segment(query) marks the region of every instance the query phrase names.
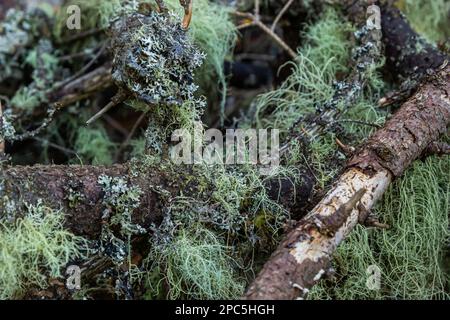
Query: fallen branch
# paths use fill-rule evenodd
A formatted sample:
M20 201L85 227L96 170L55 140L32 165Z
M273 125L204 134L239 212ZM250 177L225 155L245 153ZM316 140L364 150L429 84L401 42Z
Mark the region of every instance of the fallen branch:
M440 71L423 84L415 95L409 99L389 121L369 139L365 146L350 160L344 173L325 197L286 237L249 288L245 296L246 299L286 299L303 298L314 284L318 282L329 266L333 253L337 247L356 225L361 215L365 215L381 197L393 179L402 175L409 165L443 134L450 123L450 66L444 65Z

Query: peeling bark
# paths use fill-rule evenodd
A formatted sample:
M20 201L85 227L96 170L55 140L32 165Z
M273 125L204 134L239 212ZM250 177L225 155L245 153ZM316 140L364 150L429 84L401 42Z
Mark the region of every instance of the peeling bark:
M393 178L400 176L414 160L418 158L430 144L438 139L450 123L450 66L444 66L437 74L426 81L414 96L410 98L386 124L383 128L375 132L361 150L349 161L347 169L324 199L290 232L266 264L245 295L245 299L287 299L302 298L327 270L335 249L351 231L358 222L360 211L355 206L354 195L365 189L364 195L360 199L358 207L369 211L386 190ZM348 218L344 219L338 218L344 212ZM341 225L334 225L337 221Z

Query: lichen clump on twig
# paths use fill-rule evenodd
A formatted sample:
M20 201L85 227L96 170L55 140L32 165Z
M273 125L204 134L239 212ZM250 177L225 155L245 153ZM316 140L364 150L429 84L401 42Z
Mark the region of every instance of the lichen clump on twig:
M198 87L194 83L194 72L202 63L205 56L197 48L171 13L163 14L152 12L147 15L135 13L117 21L113 27L113 40L112 45L114 52L113 70L112 75L114 82L120 87L128 91L140 100L152 105L181 105L185 100L195 101L196 99L194 95ZM198 99L198 103L203 103L202 99Z

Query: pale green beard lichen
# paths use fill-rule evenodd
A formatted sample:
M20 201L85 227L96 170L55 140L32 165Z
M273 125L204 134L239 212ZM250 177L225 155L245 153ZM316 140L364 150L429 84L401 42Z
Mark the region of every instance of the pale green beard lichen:
M280 130L282 140L291 129L294 122L315 114L317 106L321 106L331 99L339 82L336 82L336 75L348 74L350 70L349 66L352 50L351 33L356 30L349 24L344 23L345 19L341 13L329 7L316 23L308 27L302 36L306 40L304 45L298 50L298 58L284 67L292 67L292 73L286 81L277 89L261 95L254 101L253 108L255 115L254 125L261 128L276 128ZM305 152L305 146L299 142L292 145L290 151L285 160L287 164L305 166L314 169L318 186L321 190L335 177L338 172L336 164L330 165L330 161L337 160L343 162L345 158L344 154L339 150L335 140L336 136L334 132L325 132L309 144L310 152ZM384 87L378 69L383 65L379 65L369 70L367 87L363 95L354 106L349 106L342 116L350 120L359 120L377 124L383 124L384 120L383 112L376 111L375 105ZM359 141L367 137L374 127L355 125L350 122L342 126L345 134L351 135Z
M150 296L147 298L156 298L160 297L161 284L165 281L170 284L170 289L166 298L175 299L185 298L196 299L237 299L243 292L245 283L232 271L237 265L229 255L230 248L225 246L220 238L212 232L199 225L194 225L188 229L180 231L173 241L162 249L154 250L146 262L150 271L147 278Z
M110 139L106 131L102 126L98 125L97 128L93 128L81 127L77 129L76 138L74 145L75 149L80 157L82 158L84 163L89 163L95 165L111 165L113 162L113 157L116 146Z
M40 202L35 205L27 205L28 210L22 218L18 218L15 222L0 221L0 299L18 298L29 288L33 286L43 288L47 287L49 278L57 278L62 276L62 269L68 262L84 257L83 250L87 247L84 239L76 236L65 230L63 226L64 216L62 212L53 210Z
M314 112L314 106L324 102L331 98L333 93L333 83L337 74L347 71L351 45L349 38L349 32L353 31L350 25L342 22L346 20L334 10L327 10L315 25L311 26L304 34L306 45L299 50L299 55L295 61L283 67L292 67L292 74L278 89L259 96L254 103L256 111L256 126L263 128L279 128L281 135L285 134L299 117ZM271 110L275 109L269 114L268 110Z

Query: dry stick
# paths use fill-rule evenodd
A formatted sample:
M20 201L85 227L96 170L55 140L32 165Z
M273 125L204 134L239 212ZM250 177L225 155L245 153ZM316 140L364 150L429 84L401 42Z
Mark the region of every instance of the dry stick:
M111 100L107 105L92 117L86 122L86 125L89 125L111 109L127 99L129 96L129 94L123 90L119 90L119 91Z
M56 112L62 108L72 104L83 99L85 99L99 91L106 89L112 85L111 72L111 67L109 63L104 65L81 77L67 84L61 88L48 93L47 96L48 100L52 101L47 108L47 115L41 124L36 129L15 135L15 136L8 139L12 142L21 141L34 137L50 125Z
M78 154L73 150L63 147L48 140L37 137L33 137L33 141L34 140L43 144L43 145L47 145L50 147L60 151L66 154L70 154L74 155Z
M112 117L106 114L104 114L103 117L107 123L109 125L115 130L121 134L122 136L127 137L129 133L129 131L118 121Z
M417 93L407 101L391 119L387 121L384 127L371 136L366 144L349 162L346 170L328 194L308 215L304 217L288 235L271 257L246 293L245 299L286 299L303 298L314 284L318 282L329 266L333 254L336 248L358 223L360 216L365 214L381 197L393 179L402 175L411 163L416 159L447 130L450 120L450 65L440 70L420 87ZM365 190L362 196L360 190ZM359 203L358 208L354 207Z
M47 115L38 127L30 131L27 131L23 133L16 135L13 137L9 138L9 141L13 142L26 140L35 136L48 127L52 122L55 114L59 109L59 104L55 103L50 105L49 106L47 110Z
M97 28L93 29L91 29L74 35L74 36L69 37L61 41L60 42L61 45L69 43L75 41L81 40L87 37L97 35L97 34L102 32L106 30L105 29Z
M192 19L193 11L193 0L184 0L180 1L184 8L184 16L182 22L182 27L185 31L186 30L189 28L190 23Z
M276 17L271 26L270 30L271 30L273 33L278 23L282 17L286 12L292 4L294 0L289 0L282 9Z
M254 0L254 12L255 16L257 19L258 21L260 18L260 1L258 0Z
M88 73L66 85L58 90L56 90L48 95L49 101L57 101L60 108L68 106L76 102L84 99L98 92L108 88L112 85L111 70L111 63L106 63L106 64Z
M294 50L289 47L282 39L263 23L259 20L259 18L252 14L236 11L233 13L238 16L250 19L252 22L241 25L236 28L241 29L245 27L254 26L252 25L257 26L266 33L281 47L293 58L296 58L297 55Z
M375 123L373 123L365 121L360 120L346 119L339 119L334 121L336 123L352 123L362 125L369 126L377 128L381 128L382 126Z

